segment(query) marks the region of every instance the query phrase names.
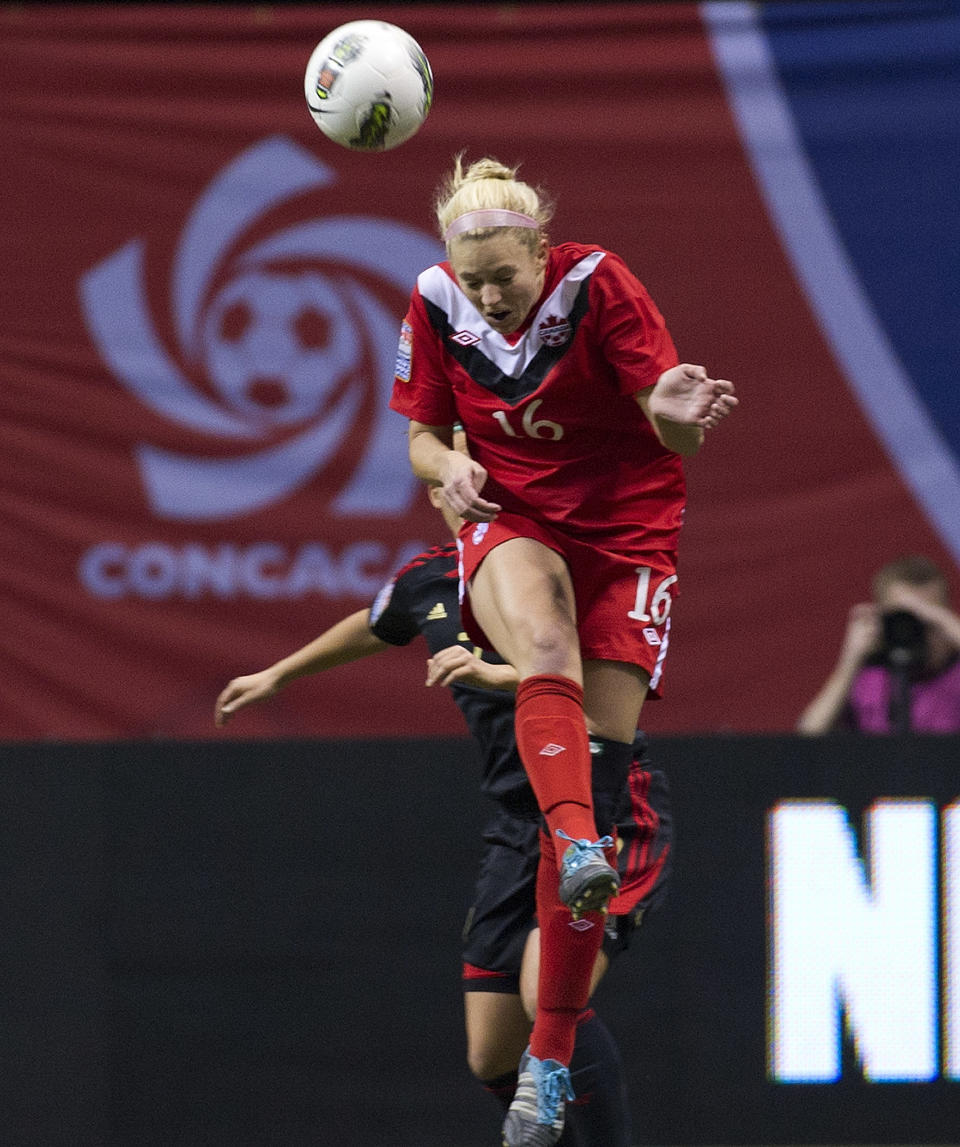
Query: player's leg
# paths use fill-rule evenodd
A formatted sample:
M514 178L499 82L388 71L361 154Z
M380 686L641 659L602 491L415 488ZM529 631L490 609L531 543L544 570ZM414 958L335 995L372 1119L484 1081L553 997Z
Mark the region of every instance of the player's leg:
M621 1058L616 1042L602 1019L592 1007L586 1007L577 1016L573 1054L570 1062L571 1084L576 1098L566 1106L564 1132L559 1142L562 1147L627 1147L630 1142L630 1112ZM597 832L615 837L621 876L619 820L629 817L631 802L629 778L635 757L635 745L592 734L590 740L593 765L593 793ZM621 919L609 914L604 922L603 944L595 962L590 991L592 996L611 959L622 947ZM539 936L528 941L521 978L521 988L528 1003L533 971L539 961ZM588 678L597 666L584 664ZM619 901L619 894L609 905L612 914ZM609 675L600 673L601 680ZM543 989L549 993L549 983Z
M541 836L541 862L537 885L537 916L541 931L541 950L537 1016L531 1039L531 1054L539 1059L550 1059L569 1066L577 1017L589 998L590 976L603 939L604 917L601 912L573 913L573 920L562 895L543 870L557 846L555 836ZM616 854L612 836L618 795L624 793L633 750L633 736L647 687L647 674L639 667L617 662L588 662L583 666L592 694L598 694L587 717L605 733L621 733L630 726L623 741L607 736L596 738L596 785L591 777L591 798L601 819L592 826L591 836L609 842L605 850L607 864L616 864ZM629 720L623 715L627 710L633 715Z
M499 807L484 829L480 865L472 901L463 930L463 987L468 1066L475 1077L506 1111L515 1093L519 1059L529 1040L532 1023L525 1012L520 995L520 974L527 937L534 924L536 875L539 858L539 824Z
M542 542L529 537L509 536L486 553L470 582L469 592L471 609L476 619L502 656L513 664L522 678L541 673L564 675L581 686L582 680L573 588L565 561L561 555Z
M603 939L605 915L599 911L584 912L576 920L568 907L559 899L554 838L544 831L540 837L541 857L538 869L536 899L540 936L540 953L536 1015L529 1047L520 1062L517 1092L504 1124L505 1147L547 1147L558 1142L563 1129L565 1104L574 1098L569 1069L574 1051L577 1023L588 1002L595 963ZM606 850L608 864L616 861L613 845Z
M500 654L516 668L520 679L516 703L516 726L518 749L540 807L553 832L560 828L577 838L592 830L593 819L590 786L590 761L583 711L583 691L573 589L562 557L537 540L514 536L489 551L470 582L471 611Z
M516 1094L517 1069L521 1056L529 1041L532 1023L524 1008L518 987L508 992L492 990L471 990L465 981L464 1001L468 1064L472 1073L481 1083L486 1091L496 1099L505 1113Z
M650 678L648 672L639 666L622 661L590 659L583 662L585 715L591 734L609 741L625 745L628 762L632 757L634 740L641 710L648 692Z
M672 820L667 779L661 771L650 768L642 733L635 740L628 775L620 794L622 799L614 802L617 812L618 865L622 880L620 893L610 903L598 972L627 951L641 926L662 903L670 871L672 848ZM629 1098L619 1052L612 1035L599 1017L588 1013L578 1025L570 1076L577 1099L567 1105L564 1135L558 1143L572 1147L624 1147L632 1141ZM598 809L609 804L603 785L615 782L620 770L595 770L594 798ZM530 976L525 957L520 986L529 1005ZM533 954L536 945L530 940L526 949ZM600 976L594 975L594 988Z
M662 901L670 866L672 827L667 781L661 772L648 768L645 738L639 733L631 746L594 737L594 801L598 817L616 815L617 860L622 879L620 894L610 902L610 913L605 922L603 945L594 965L590 989L591 996L610 962L628 947L639 923ZM630 1141L630 1109L619 1052L611 1033L590 1007L579 1013L570 1068L575 1100L566 1104L564 1130L558 1142L561 1147L625 1147ZM525 1009L535 1015L539 985L540 931L533 931L525 947L520 983ZM598 828L605 828L608 822L598 818Z
M574 1048L570 1066L572 1084L576 1099L566 1105L564 1130L557 1147L629 1147L630 1118L621 1058L613 1036L591 1006L578 1015ZM521 975L521 991L525 1007L529 1014L535 1014L538 987L539 971L540 934L538 928L531 933L526 947ZM596 958L590 989L592 995L609 966L610 956L602 949ZM612 931L608 939L614 943Z
M604 937L605 916L599 912L580 913L574 920L549 876L545 876L555 845L553 837L541 837L541 863L537 886L537 914L541 932L537 1011L529 1049L531 1072L521 1064L517 1096L505 1124L506 1144L537 1143L536 1134L543 1135L542 1143L556 1142L563 1128L563 1103L575 1097L569 1074L562 1077L557 1068L571 1065L578 1023L589 1001L591 974ZM616 795L624 790L633 750L633 738L649 679L645 669L622 662L592 661L584 664L584 680L590 689L587 718L602 735L598 740L597 773L606 779L606 796L598 810L603 820L594 824L594 833L608 833L616 811ZM608 864L617 863L611 836L603 835L600 839L611 842L606 857ZM545 1105L541 1099L545 1090L552 1090L554 1103ZM531 1096L537 1096L536 1114ZM533 1119L542 1127L532 1128Z
M530 537L511 537L489 550L470 582L470 605L473 615L499 653L515 667L521 679L516 698L515 726L519 754L550 830L571 844L562 854L561 895L577 912L601 907L617 887L617 875L604 861L595 844L591 784L591 761L583 709L582 675L573 588L565 561L555 550Z
M564 1102L572 1098L569 1071L578 1020L589 999L591 974L602 941L605 903L620 884L618 875L608 882L616 857L611 837L599 836L592 806L579 805L591 818L574 829L581 834L560 857L556 845L557 825L550 815L554 810L547 785L537 783L547 770L537 756L564 757L566 746L556 731L556 715L534 707L545 670L559 665L540 659L549 632L563 635L565 626L578 643L572 585L565 562L549 547L516 537L491 550L473 577L470 602L474 616L496 647L521 673L541 669L522 680L517 703L517 737L519 750L551 833L542 837L537 886L537 912L542 932L539 1003L529 1048L521 1062L517 1094L503 1126L507 1147L556 1143L562 1131ZM635 704L634 729L647 680L635 669L607 675L611 688L625 691L626 699L617 696L619 705ZM589 784L591 766L583 714L579 707L565 728L578 724L580 753L586 752L586 777ZM570 892L570 883L585 875L581 899ZM533 600L550 600L552 612L531 609ZM554 871L558 866L561 874L559 888ZM578 783L585 781L581 761Z

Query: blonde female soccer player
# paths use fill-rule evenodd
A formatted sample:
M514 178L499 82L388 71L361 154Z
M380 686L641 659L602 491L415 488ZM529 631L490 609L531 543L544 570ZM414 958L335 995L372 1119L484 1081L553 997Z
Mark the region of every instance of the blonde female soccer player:
M464 169L459 157L437 196L436 217L449 259L420 273L401 329L392 406L409 419L410 459L417 476L440 486L448 507L467 520L459 535L465 629L480 647L495 649L518 672L515 731L519 751L545 821L537 893L542 949L537 1014L515 1098L503 1126L506 1147L550 1147L562 1133L576 1018L586 1003L607 902L619 888L608 824L595 824L588 729L626 776L642 703L660 684L676 585L676 550L685 497L682 457L700 449L705 430L716 426L738 404L730 381L711 379L704 367L680 362L661 315L645 289L616 254L596 246L548 241L551 204L512 169L486 157ZM459 420L466 432L469 455L453 449L452 427Z

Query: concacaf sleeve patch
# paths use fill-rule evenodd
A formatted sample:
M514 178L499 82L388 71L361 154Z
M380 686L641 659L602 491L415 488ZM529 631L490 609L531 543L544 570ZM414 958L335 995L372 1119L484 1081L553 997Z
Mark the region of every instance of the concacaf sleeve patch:
M379 592L370 610L370 617L369 624L372 626L376 624L389 604L391 599L394 586L394 581L385 584Z
M395 375L400 381L410 382L411 373L413 342L413 333L411 325L403 320L401 327L395 369Z

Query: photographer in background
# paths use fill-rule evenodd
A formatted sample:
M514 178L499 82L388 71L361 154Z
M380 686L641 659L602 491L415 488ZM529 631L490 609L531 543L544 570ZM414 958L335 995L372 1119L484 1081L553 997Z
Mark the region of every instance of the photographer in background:
M856 604L850 611L847 628L836 665L797 723L797 732L816 736L839 728L877 734L912 732L927 733L960 733L960 618L950 607L947 579L937 565L925 556L906 555L882 567L873 577L873 602Z

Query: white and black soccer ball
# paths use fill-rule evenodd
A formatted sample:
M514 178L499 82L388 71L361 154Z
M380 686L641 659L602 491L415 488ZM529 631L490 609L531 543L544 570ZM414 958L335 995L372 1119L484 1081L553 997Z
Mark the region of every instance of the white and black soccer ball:
M432 105L433 77L427 57L415 39L397 25L375 20L356 20L340 26L324 37L312 52L305 73L305 94L310 113L322 132L333 141L349 149L361 151L384 151L395 147L412 137L423 123Z

